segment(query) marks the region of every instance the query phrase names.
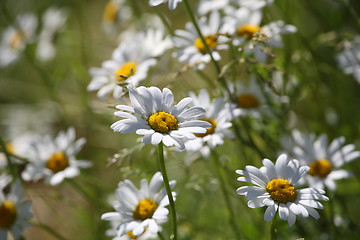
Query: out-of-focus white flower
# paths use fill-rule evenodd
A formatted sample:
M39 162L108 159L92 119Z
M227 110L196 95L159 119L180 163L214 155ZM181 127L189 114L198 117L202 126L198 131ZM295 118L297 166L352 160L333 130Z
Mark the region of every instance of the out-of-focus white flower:
M186 30L175 30L176 37L174 37L174 43L178 50L172 55L177 58L178 58L179 62L187 62L196 69L201 69L205 68L206 64L211 61L211 57L207 52L204 44L197 32L192 22L186 23ZM228 45L224 44L225 40L227 39L222 36L219 36L220 30L222 24L220 16L218 12L212 12L208 19L205 15L199 20L198 24L201 32L211 52L213 57L216 61L222 59L218 51L219 50L226 49Z
M111 0L106 3L103 14L103 19L102 23L104 30L108 33L116 33L116 23L129 20L132 16L132 11L131 7L127 6L125 1L123 0Z
M25 196L23 192L22 187L18 179L15 183L10 186L10 191L8 194L4 194L3 189L0 189L0 239L8 239L8 234L12 235L15 240L19 239L24 236L23 228L31 226L28 221L32 216L31 209L32 203L25 200Z
M269 5L273 4L274 0L234 0L240 7L244 7L255 10L258 9L260 9L268 5Z
M344 73L347 74L352 74L352 75L359 84L360 82L360 37L356 37L350 42L351 41L346 41L344 45L344 48L342 52L336 55L336 58L339 68L343 69Z
M120 110L114 113L118 117L125 118L112 124L111 127L115 132L126 133L136 132L139 135L143 135L142 143L157 145L162 142L167 146L175 146L181 150L184 149L184 141L188 139L195 139L194 133L205 133L207 128L212 127L208 122L197 120L205 111L202 107L195 106L187 108L193 99L184 97L177 105L173 105L174 97L170 89L164 88L162 92L159 88L155 87L145 88L147 87L139 87L136 89L129 87L129 96L133 107L125 105L117 105L116 108Z
M35 33L38 23L38 21L35 15L30 13L19 15L16 19L16 24L5 29L2 35L2 39L0 45L0 67L5 67L14 62L18 60L21 55L27 44L33 41Z
M146 179L141 179L140 189L137 189L132 182L127 179L119 183L115 193L117 200L112 204L116 212L104 213L101 217L102 220L111 221L112 225L116 225L117 235L119 237L126 235L132 239L148 239L143 237L156 234L161 231L161 224L165 223L168 219L167 214L168 216L169 211L166 207L169 203L165 188L161 188L163 182L162 173L158 172L154 174L149 184ZM175 185L175 181L170 181L171 188ZM176 192L171 192L174 197ZM124 238L113 238L119 240Z
M31 151L28 154L27 158L29 162L21 175L25 181L37 181L44 178L46 182L52 185L56 185L62 182L66 178L72 178L80 174L80 168L86 168L92 166L91 162L84 160L77 160L75 156L82 148L86 141L84 138L82 138L75 140L75 129L71 127L67 132L60 132L54 140L50 136L40 137L33 142Z
M150 30L146 32L140 32L134 36L130 37L120 44L118 48L114 50L112 60L104 61L101 68L90 68L90 74L93 78L87 88L90 91L98 90L97 95L100 99L104 99L105 96L112 92L114 98L118 99L122 98L123 88L129 86L135 87L138 86L139 82L147 78L148 70L157 63L156 57L169 47L169 40L162 37L161 32Z
M200 16L205 15L210 12L215 11L217 11L223 9L229 5L230 1L231 0L201 0L198 5L197 11Z
M226 102L225 98L217 98L211 101L208 93L205 89L201 89L197 97L193 92L189 92L189 96L193 99L193 105L203 107L206 112L199 118L210 123L212 128L207 128L207 131L204 133L195 133L196 139L185 141L185 148L187 152L187 156L186 163L189 164L193 155L200 152L203 157L208 158L210 153L210 149L214 149L218 145L224 144L224 137L233 138L233 133L229 129L232 125L231 120L240 115L242 110L236 108L235 104Z
M313 134L305 134L295 130L292 133L292 138L283 138L282 143L285 149L294 155L301 163L310 167L309 173L304 177L308 184L312 187L323 189L326 187L334 191L337 187L335 180L352 177L352 172L342 169L341 170L342 165L360 157L360 152L355 150L355 145L353 144L344 145L345 141L344 137L335 138L329 145L327 137L324 133L317 137Z
M67 12L63 9L56 8L50 7L52 8L47 9L42 18L42 28L41 32L39 36L38 44L36 54L37 58L41 61L49 61L53 59L56 55L56 48L54 44L54 40L57 33L64 25L67 19Z
M271 221L278 210L280 218L287 221L290 227L296 222L296 215L307 218L309 215L317 219L320 217L318 213L315 209L323 209L323 205L316 200L330 200L324 194L324 190L313 188L307 188L299 189L297 186L298 182L309 169L309 166L300 166L299 161L295 159L290 159L287 155L283 154L277 158L275 165L268 159L262 160L263 166L259 169L253 166L246 166L244 170L236 170L236 173L244 176L237 178L238 181L251 183L257 186L244 186L237 189L238 195L245 195L248 200L248 205L250 208L267 207L264 216L264 221Z
M156 6L161 4L164 3L168 2L168 5L170 10L174 10L177 6L178 3L183 1L181 0L149 0L149 4L152 6Z

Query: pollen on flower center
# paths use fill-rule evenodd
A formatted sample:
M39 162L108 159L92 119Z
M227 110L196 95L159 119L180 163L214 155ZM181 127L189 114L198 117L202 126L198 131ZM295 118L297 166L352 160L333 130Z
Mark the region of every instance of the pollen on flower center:
M12 155L15 155L14 150L13 144L9 143L6 143L5 146L7 152Z
M164 133L168 133L169 131L174 130L178 128L178 122L176 118L172 115L168 113L164 112L155 112L157 113L153 113L148 119L148 123L152 129L158 132Z
M204 133L195 133L193 134L197 137L204 137L208 135L213 134L217 125L215 120L213 119L202 119L202 120L210 123L211 125L211 127L206 129L206 132Z
M325 178L332 170L332 166L331 162L326 159L318 159L310 164L310 169L308 173L313 176L317 176L323 178Z
M116 16L119 9L119 6L115 3L112 1L110 1L106 4L103 16L103 20L109 22L114 22L116 20Z
M266 189L269 193L272 199L277 202L280 203L294 202L296 200L297 194L295 187L289 182L287 180L283 179L273 179L267 184Z
M134 219L140 220L144 220L152 217L157 208L157 203L155 202L151 199L144 199L139 202L134 211L133 214Z
M67 156L62 152L58 152L58 153L53 154L48 160L45 167L56 173L63 170L69 166L69 164Z
M137 66L138 65L134 62L125 62L124 64L119 67L115 73L115 75L116 79L120 82L125 80L129 77L135 74Z
M9 42L9 47L12 49L16 49L20 47L21 43L22 43L24 38L22 33L20 31L16 31L11 38Z
M237 101L238 99L238 105L242 108L248 109L253 108L257 108L259 105L259 101L254 95L250 94L244 94L239 96L238 95Z
M0 229L6 229L10 228L13 223L15 222L17 215L16 207L15 207L14 203L13 203L9 201L4 201L0 206Z
M207 35L209 36L204 36L205 41L209 48L212 49L213 49L218 45L217 40L217 36L215 35ZM206 54L206 49L203 42L201 38L197 38L194 42L194 46L203 54Z
M256 25L247 24L241 25L243 26L238 27L236 32L238 36L245 36L251 39L255 33L259 31L260 27Z

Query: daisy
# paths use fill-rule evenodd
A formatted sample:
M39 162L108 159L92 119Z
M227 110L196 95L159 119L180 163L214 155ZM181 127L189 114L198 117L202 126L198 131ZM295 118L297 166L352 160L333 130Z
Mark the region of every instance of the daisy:
M77 160L75 156L81 149L84 144L87 141L83 138L75 140L75 132L74 128L69 128L67 132L61 131L54 140L50 136L40 137L32 144L32 148L28 155L29 162L26 167L21 176L26 181L37 181L44 178L46 182L52 185L56 185L62 182L66 178L72 178L80 174L79 168L86 168L92 166L91 162L83 160Z
M194 133L205 133L208 128L212 125L205 121L195 120L205 112L203 108L195 106L188 108L186 107L191 103L192 99L188 97L181 100L177 105L173 105L174 97L170 89L164 88L162 92L159 88L155 87L145 88L147 87L140 87L136 88L128 87L130 100L133 106L117 105L116 108L120 110L114 113L118 117L125 118L112 124L111 127L115 132L126 133L135 132L139 135L143 135L142 143L157 145L162 142L167 146L172 146L174 145L180 149L184 149L184 143L185 139L195 139Z
M324 190L312 188L303 188L301 189L297 187L298 182L309 169L307 166L300 166L298 160L294 159L289 159L287 155L283 154L278 157L275 165L268 159L264 159L262 162L264 166L259 169L253 166L246 166L244 170L236 170L236 173L244 176L237 178L238 181L251 183L257 186L243 186L237 189L238 195L245 195L248 199L248 207L253 208L267 206L264 216L264 221L271 221L278 210L281 219L288 221L290 227L296 222L296 215L306 218L310 215L316 219L319 219L319 214L314 208L319 209L323 209L323 205L316 200L330 200L324 194Z
M344 50L340 53L336 55L336 60L338 64L339 68L343 69L344 73L347 74L352 74L352 75L359 84L360 82L360 37L355 37L351 42L347 40L344 44Z
M0 45L0 67L5 67L18 60L21 55L22 51L25 49L26 45L32 41L34 37L38 22L36 16L32 14L28 13L29 14L23 14L18 16L16 20L16 24L5 29L2 35L2 39ZM19 29L15 28L19 26Z
M102 23L105 31L108 33L114 33L116 29L116 23L121 21L125 21L131 19L132 15L132 11L131 7L130 7L125 4L125 0L111 0L106 3L103 14L103 19Z
M67 12L63 9L55 8L51 8L47 9L42 18L42 28L41 32L39 36L38 44L36 53L37 57L40 61L48 61L52 60L55 56L57 51L54 42L56 35L61 29L64 25L67 19Z
M249 82L239 81L235 82L237 83L229 84L229 88L235 97L238 106L241 110L241 116L251 116L257 118L261 116L261 113L268 113L268 108L266 104L266 100L263 93L259 86L255 77L251 76Z
M186 31L182 30L176 30L175 33L176 37L173 38L174 44L178 49L173 55L174 57L178 58L179 62L187 62L196 69L201 69L205 68L206 64L211 61L211 57L207 52L205 47L192 22L187 22L185 28L186 26ZM221 25L221 20L220 16L218 12L212 12L208 18L204 16L199 20L198 24L201 32L204 37L207 44L211 51L213 58L217 61L221 59L221 57L218 50L226 49L227 45L223 43L226 41L225 37L221 37L219 36Z
M350 144L344 145L345 141L345 137L339 137L335 139L330 143L328 143L327 135L323 134L317 137L313 134L307 135L295 130L291 133L294 146L290 147L290 152L305 165L310 166L310 169L308 173L305 177L305 179L311 187L323 189L326 187L333 191L336 190L337 186L335 180L352 177L352 172L340 168L345 164L360 157L360 152L355 150L355 144ZM288 141L287 145L292 142ZM289 149L286 145L285 148Z
M214 11L218 11L228 6L230 2L230 0L201 0L198 5L197 11L200 16L206 15L208 13Z
M23 239L23 228L31 226L27 221L33 216L30 210L32 203L26 200L20 183L18 179L11 187L10 193L5 194L2 188L0 191L0 239L8 239L8 234L12 235L14 239Z
M87 88L88 91L98 90L97 95L99 99L103 99L107 95L112 92L114 98L119 99L122 97L123 91L123 87L127 85L137 87L140 81L146 79L149 68L156 64L157 60L152 55L154 50L144 43L149 44L151 42L146 39L147 35L140 33L133 37L125 40L120 45L113 53L112 60L104 61L101 68L90 68L90 74L93 78Z
M111 221L117 225L117 236L120 237L126 235L138 237L144 234L155 234L159 232L161 228L160 225L166 222L168 218L167 216L169 211L166 207L169 203L165 188L161 188L163 181L161 173L157 171L152 178L149 184L146 179L141 179L140 189L136 188L131 181L127 180L120 182L115 192L117 200L112 204L116 212L104 213L101 217L102 220ZM171 188L175 185L175 181L170 181ZM175 196L174 192L171 193Z
M201 89L197 97L193 92L189 92L189 96L193 99L193 105L203 107L206 112L199 118L210 123L211 127L206 129L208 130L204 133L195 133L196 139L185 141L185 147L189 154L192 155L199 152L206 158L208 158L210 153L210 149L214 149L218 145L224 145L224 137L230 138L234 138L233 133L229 129L232 125L231 120L240 115L242 110L236 108L236 104L226 103L225 98L217 98L210 101L210 97L208 93L205 89Z
M275 0L233 0L236 1L239 6L255 10L260 9L268 5L272 5L274 1Z
M168 2L168 6L170 10L174 10L177 6L178 3L183 1L181 0L149 0L149 5L153 6L157 6L163 3L164 3Z

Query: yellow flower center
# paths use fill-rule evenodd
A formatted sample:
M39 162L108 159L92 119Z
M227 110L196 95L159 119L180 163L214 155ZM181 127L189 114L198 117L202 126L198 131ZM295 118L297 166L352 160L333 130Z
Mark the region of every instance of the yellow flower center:
M9 42L9 46L11 49L15 49L19 48L24 39L23 35L20 31L16 31L11 38Z
M128 231L127 234L130 239L137 239L137 235L136 237L133 233L133 231Z
M1 204L0 209L0 229L9 229L14 222L15 222L17 215L16 207L15 207L14 203L13 203L9 201L5 201Z
M326 159L320 159L315 161L310 164L310 169L308 173L313 176L318 176L322 178L325 178L332 170L332 166L331 162Z
M252 38L254 34L260 30L260 27L256 25L247 24L241 25L243 26L238 27L236 32L238 36L245 36L249 38L250 39Z
M137 66L138 65L134 62L125 62L122 66L121 65L115 73L115 75L116 79L120 82L125 80L129 77L135 74Z
M67 156L62 152L58 152L58 153L53 154L48 160L45 167L56 173L63 170L69 166L69 164Z
M13 144L9 143L6 143L5 146L7 152L11 155L15 155L14 150Z
M238 105L242 108L248 109L253 108L257 108L259 105L259 101L254 95L250 94L244 94L239 96L238 95L237 101L238 99Z
M269 193L272 199L277 202L280 203L294 202L296 200L297 194L295 187L289 182L287 180L283 179L273 179L267 184L266 189Z
M152 129L158 132L164 133L168 133L169 131L174 130L178 128L178 122L176 118L172 115L168 113L164 112L155 112L157 113L153 113L148 119L148 123Z
M151 199L143 199L145 200L141 200L136 207L135 212L134 210L133 215L134 219L140 220L144 220L152 217L157 208L157 203L155 202Z
M197 137L204 137L208 135L213 134L217 125L215 120L213 119L202 119L202 120L210 123L211 125L211 127L206 129L206 132L204 133L195 133L193 134Z
M217 36L215 35L209 35L204 37L206 43L210 49L214 49L217 45ZM207 54L205 53L207 52L203 42L201 38L197 38L194 42L194 46L203 54Z
M109 22L115 22L119 8L118 4L117 4L112 1L110 1L106 4L103 16L103 20Z

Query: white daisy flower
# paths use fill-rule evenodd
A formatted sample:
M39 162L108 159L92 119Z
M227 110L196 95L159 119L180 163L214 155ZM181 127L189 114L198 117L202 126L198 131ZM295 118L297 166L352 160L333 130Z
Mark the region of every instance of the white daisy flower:
M347 74L352 74L352 75L359 84L360 82L360 37L358 36L351 41L346 41L344 44L344 48L342 52L336 55L336 60L338 64L339 68L343 69L344 73Z
M336 190L337 186L335 180L352 177L352 172L340 168L345 164L360 157L360 152L355 150L355 144L350 144L344 145L345 141L345 137L339 137L335 139L330 143L328 143L327 135L323 134L317 137L313 134L307 135L295 130L292 133L292 141L287 141L287 144L282 143L286 149L290 148L290 152L305 165L310 166L310 169L308 173L305 177L305 179L311 187L323 189L326 187L333 191Z
M230 138L234 138L233 133L228 129L233 126L230 121L241 114L241 110L236 108L236 104L226 103L225 98L216 98L211 101L208 93L205 89L201 89L197 97L193 92L189 92L189 96L193 99L193 105L203 107L206 112L199 118L210 123L211 127L206 129L208 130L204 133L195 133L196 139L185 141L185 147L189 154L188 159L195 153L201 153L203 157L208 158L210 153L210 149L214 149L218 145L224 145L224 137Z
M246 166L244 170L237 170L235 172L244 176L237 179L238 181L251 183L257 186L243 186L237 189L238 195L245 195L248 200L248 207L253 208L267 206L264 216L264 221L271 221L278 210L281 219L288 221L290 227L296 222L296 215L306 218L310 215L316 219L319 219L319 214L314 208L319 209L323 209L323 205L316 200L330 200L324 194L324 190L312 188L305 188L301 189L297 187L298 182L309 169L307 166L300 166L296 159L289 159L287 155L283 154L278 157L275 165L268 159L264 159L262 162L264 166L259 169L253 166Z
M0 189L0 239L8 239L8 234L12 235L15 240L19 239L24 236L23 228L31 226L27 221L33 216L30 210L32 203L26 200L20 183L18 179L12 186L11 184L11 189L8 194L4 194L3 189Z
M178 3L183 1L181 0L149 0L149 5L153 6L157 6L163 3L164 3L168 2L168 6L170 10L174 10L177 6Z
M28 155L29 162L26 167L21 176L26 181L37 181L44 178L46 182L52 185L56 185L62 182L66 178L72 178L80 174L79 168L86 168L92 166L91 162L83 160L77 160L75 156L81 149L84 144L87 141L83 138L76 140L75 132L74 128L69 128L67 132L60 132L54 140L50 136L40 137L32 144L32 148Z
M148 70L158 62L152 55L155 50L147 45L151 42L146 38L148 34L141 34L136 35L134 38L130 38L120 44L118 48L114 50L112 60L104 61L101 68L90 68L90 74L93 78L87 88L88 91L98 90L97 95L100 99L102 99L111 92L113 92L113 97L117 99L121 99L123 92L123 86L127 85L136 87L139 83L147 77Z
M198 5L197 11L200 16L206 15L208 13L214 11L218 11L228 6L230 2L230 0L201 0Z
M251 9L256 10L260 9L268 5L272 5L274 1L275 0L233 0L236 1L239 6Z
M53 59L56 55L56 48L54 44L54 40L56 35L61 29L64 25L67 19L67 12L63 9L56 8L50 7L52 8L47 9L42 18L42 28L41 32L39 36L38 44L36 54L37 58L41 61L49 61Z
M111 0L106 3L103 14L103 19L102 23L104 30L108 33L115 33L116 31L116 24L117 22L126 21L132 18L132 11L131 7L130 7L125 4L125 0Z
M168 220L168 215L169 211L166 207L169 203L165 188L161 188L163 181L161 173L157 171L152 178L149 184L146 179L141 179L140 189L136 188L131 181L127 180L120 182L115 192L115 195L118 201L113 202L113 206L116 212L104 213L101 217L102 220L111 221L115 223L119 223L117 227L117 236L120 237L126 235L138 237L149 232L149 234L155 234L159 232L161 228L160 225L164 223ZM175 181L170 181L171 188L175 185ZM177 195L173 192L172 192L173 196Z
M143 135L142 143L157 145L162 142L167 146L175 146L180 149L184 149L184 141L187 139L195 139L194 133L205 133L207 128L212 127L207 121L195 120L205 112L203 108L195 106L187 109L192 100L188 97L181 100L177 105L173 105L174 97L170 89L164 88L162 92L159 88L155 87L145 88L147 87L139 87L136 89L128 87L130 99L133 107L122 105L117 105L116 108L120 110L114 113L117 117L125 118L112 124L111 127L115 132L126 133L135 132L139 135Z
M37 17L33 14L27 13L29 14L22 14L17 17L15 27L11 26L4 30L2 35L2 39L0 45L0 67L5 67L19 59L23 50L25 49L26 45L32 41L38 24ZM19 29L15 28L19 26Z
M182 30L176 30L175 33L176 37L173 38L175 47L180 48L172 55L178 58L179 62L187 62L196 69L203 69L207 63L211 61L211 57L207 52L205 47L192 22L187 22L185 28L186 26L186 31ZM221 59L221 57L218 50L226 49L228 45L224 44L226 38L222 36L219 36L221 25L221 20L220 16L218 12L212 12L209 18L204 16L199 20L198 24L201 32L204 37L206 42L212 53L213 58L217 61Z
M241 116L251 116L256 118L260 117L262 113L268 113L268 109L264 95L257 82L256 78L253 75L248 82L241 81L237 81L236 83L229 84L229 89L233 94L237 102L238 108L242 109Z

